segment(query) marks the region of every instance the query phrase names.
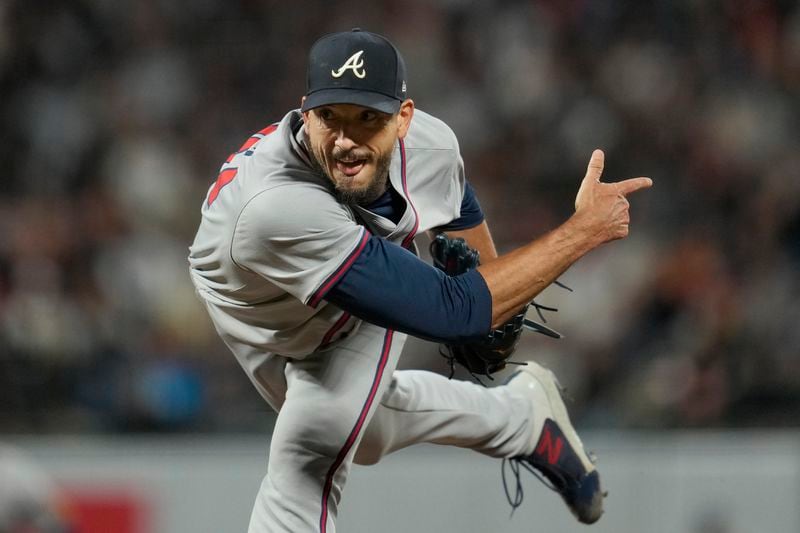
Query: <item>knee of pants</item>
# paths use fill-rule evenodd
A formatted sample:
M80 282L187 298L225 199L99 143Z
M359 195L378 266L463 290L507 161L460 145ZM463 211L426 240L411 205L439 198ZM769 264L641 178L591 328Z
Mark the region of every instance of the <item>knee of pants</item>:
M386 447L387 439L385 433L386 429L375 417L371 422L368 427L364 430L362 438L355 453L353 462L360 465L376 465L387 452Z

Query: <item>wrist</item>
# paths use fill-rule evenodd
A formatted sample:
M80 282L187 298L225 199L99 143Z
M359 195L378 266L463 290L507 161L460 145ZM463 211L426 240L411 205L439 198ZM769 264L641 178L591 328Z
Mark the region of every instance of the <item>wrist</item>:
M576 259L592 250L605 242L600 233L587 217L580 212L576 212L559 228L563 233L563 238L573 246L577 253Z

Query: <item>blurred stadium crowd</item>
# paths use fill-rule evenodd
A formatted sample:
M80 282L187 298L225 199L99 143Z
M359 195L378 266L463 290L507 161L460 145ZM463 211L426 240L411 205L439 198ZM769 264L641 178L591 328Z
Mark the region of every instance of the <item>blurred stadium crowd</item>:
M191 288L185 257L199 219L199 207L220 163L250 135L300 103L307 49L320 34L358 26L389 35L403 52L410 71L409 90L418 107L445 119L458 134L468 171L502 252L541 234L567 218L592 148L606 150L608 180L648 174L656 187L632 198L632 236L590 254L561 278L576 291L547 290L540 301L562 309L549 323L568 335L559 343L526 335L532 353L556 367L570 385L576 418L594 427L798 426L800 415L800 10L795 0L605 0L370 2L368 10L355 2L223 0L7 1L0 3L0 158L4 169L0 199L0 431L12 432L221 431L264 430L267 410L214 332Z

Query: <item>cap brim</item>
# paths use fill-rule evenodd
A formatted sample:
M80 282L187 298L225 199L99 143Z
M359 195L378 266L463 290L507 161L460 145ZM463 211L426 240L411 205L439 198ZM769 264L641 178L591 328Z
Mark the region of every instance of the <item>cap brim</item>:
M351 104L365 107L385 113L392 114L396 113L399 109L402 102L394 98L376 92L339 88L325 89L319 90L307 95L301 109L304 112L317 107L325 105L340 104Z

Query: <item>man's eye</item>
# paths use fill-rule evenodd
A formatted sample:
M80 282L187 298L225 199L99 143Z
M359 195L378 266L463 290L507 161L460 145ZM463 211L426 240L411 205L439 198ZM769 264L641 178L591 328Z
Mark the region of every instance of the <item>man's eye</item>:
M364 111L361 115L361 120L364 122L370 122L374 121L377 117L377 113L370 111Z
M333 117L333 112L329 109L321 109L318 113L318 114L322 120L328 121L332 119Z

